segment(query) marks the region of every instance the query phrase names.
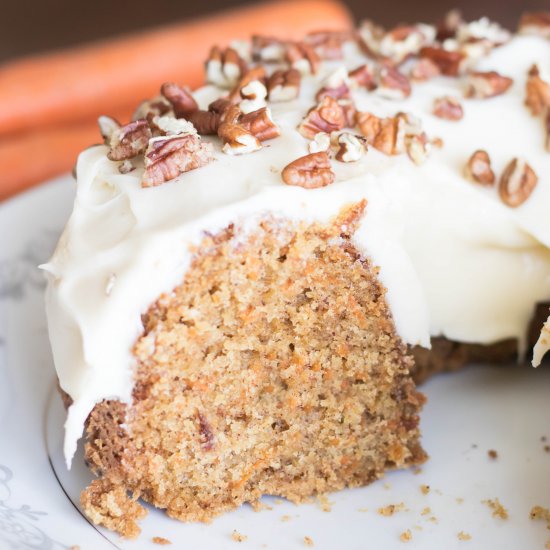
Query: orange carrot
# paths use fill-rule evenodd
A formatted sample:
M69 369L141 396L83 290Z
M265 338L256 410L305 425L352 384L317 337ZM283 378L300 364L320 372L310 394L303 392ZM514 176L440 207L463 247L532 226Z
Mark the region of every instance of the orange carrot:
M336 0L280 0L251 7L239 9L202 19L181 23L151 31L56 53L30 57L0 66L0 135L6 135L43 125L52 125L88 119L104 113L111 113L157 93L161 82L171 80L195 87L203 83L203 64L213 43L227 45L231 40L248 38L253 33L280 36L284 38L297 38L312 30L349 29L352 22L347 9ZM72 146L66 156L74 155Z

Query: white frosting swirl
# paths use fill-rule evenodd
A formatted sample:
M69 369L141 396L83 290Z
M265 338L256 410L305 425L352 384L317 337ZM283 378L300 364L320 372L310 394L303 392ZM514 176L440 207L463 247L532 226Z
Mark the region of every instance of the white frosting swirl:
M478 70L496 70L515 79L509 92L493 99L464 101L465 117L461 122L442 121L431 114L433 99L445 95L462 96L461 80L442 77L414 86L411 97L397 102L363 91L353 92L358 109L392 117L399 110L419 116L429 137L440 136L445 144L421 166L415 166L406 156L388 157L371 148L358 163L333 163L337 182L325 188L310 190L284 185L279 172L291 161L308 153L308 143L295 129L313 102L321 81L336 67L325 63L317 77L305 77L299 99L270 105L274 120L281 127L282 136L266 143L262 151L238 157L218 153L214 162L158 187L143 189L140 185L142 167L122 176L102 145L81 153L77 168L77 191L74 210L50 262L43 268L48 272L47 309L53 352L61 386L73 398L66 424L65 454L69 464L85 420L95 403L110 397L130 402L133 365L132 347L142 330L140 317L161 293L171 291L182 279L191 259L190 245L199 243L205 231L216 232L232 222L244 228L253 228L256 220L267 213L293 220L327 221L346 204L366 198L369 204L353 240L358 249L378 266L398 334L407 343L429 346L430 336L441 335L462 342L488 343L515 337L524 347L526 329L536 303L550 299L550 155L545 151L542 124L523 106L527 69L535 62L542 68L550 66L550 43L538 37L517 37L479 62ZM513 157L524 157L536 171L540 180L530 199L514 210L501 203L496 189L477 186L463 178L462 168L473 151L479 148L489 151L497 175ZM214 87L205 87L195 94L203 108L221 93ZM345 61L351 69L365 61L351 46Z

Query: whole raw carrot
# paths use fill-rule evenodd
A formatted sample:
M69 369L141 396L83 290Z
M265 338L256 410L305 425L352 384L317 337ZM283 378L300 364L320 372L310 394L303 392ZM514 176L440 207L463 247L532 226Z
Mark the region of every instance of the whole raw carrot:
M143 33L51 54L31 57L0 66L0 135L12 134L29 128L86 119L105 113L117 112L121 107L136 103L158 92L159 83L166 81L178 81L195 88L203 82L203 64L213 43L227 45L231 40L248 38L253 33L295 38L310 30L348 29L352 23L347 9L336 0L280 0L236 10Z

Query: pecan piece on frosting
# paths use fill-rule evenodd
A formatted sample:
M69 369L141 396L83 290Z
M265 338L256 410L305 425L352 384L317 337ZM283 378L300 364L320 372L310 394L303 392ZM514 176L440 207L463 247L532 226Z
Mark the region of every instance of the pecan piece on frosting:
M251 40L252 46L252 56L254 60L265 62L283 62L286 54L286 47L285 42L277 38L259 35L253 35Z
M188 115L187 120L193 124L199 134L204 135L216 135L219 127L221 115L213 111L198 110Z
M466 178L474 182L484 185L492 185L495 181L495 175L491 167L491 162L488 153L484 150L476 150L470 157L464 169L464 174Z
M306 155L297 159L286 166L282 172L282 180L288 185L298 186L309 189L317 188L326 186L334 182L335 175L331 168L330 160L327 152L318 152Z
M222 150L229 155L237 155L250 153L259 150L262 146L259 139L249 130L240 124L242 113L237 104L227 109L222 117L222 121L218 129L218 135L224 143Z
M408 156L416 165L420 165L427 159L430 152L431 146L427 138L426 134L424 132L417 134L405 135L405 148Z
M324 132L329 133L340 130L346 125L346 118L344 110L337 100L327 95L318 105L310 110L300 124L298 130L301 135L309 139L313 139L318 132Z
M326 96L330 96L336 99L349 98L351 97L348 82L348 74L345 67L341 66L326 78L321 89L317 93L315 99L319 102Z
M142 178L142 187L158 186L176 177L180 174L200 167L205 165L213 159L213 149L211 144L203 143L197 134L184 134L186 135L164 136L151 139L145 155L145 168Z
M272 118L270 108L264 107L254 111L243 115L240 119L239 124L248 131L252 133L259 141L263 142L274 138L280 136L280 130L274 122Z
M262 108L266 106L267 90L264 84L259 80L254 80L241 88L240 92L242 99L240 106L241 111L246 114Z
M375 74L371 66L364 64L349 72L348 78L352 87L364 88L371 91L375 89L376 85Z
M108 144L110 140L113 133L121 127L120 123L115 119L109 116L101 115L97 120L100 132L106 144Z
M442 73L439 67L435 62L428 58L426 57L415 60L414 64L411 69L409 74L409 78L415 81L425 81L438 76Z
M171 104L176 117L181 118L187 118L190 114L200 109L190 90L186 87L181 87L174 83L166 82L161 87L161 94Z
M352 39L352 34L347 31L315 31L307 34L304 40L305 43L311 45L320 58L326 60L334 60L343 58L343 44Z
M314 137L312 141L308 145L309 153L315 153L329 150L331 146L331 137L328 133L322 132L318 132Z
M206 78L208 83L216 85L223 88L231 88L237 83L239 79L246 71L246 63L239 55L236 50L232 48L228 48L221 50L218 46L214 46L211 50L206 65Z
M513 79L502 75L495 71L481 72L475 71L468 74L466 82L466 87L465 96L469 98L483 99L490 98L500 95L506 92L513 83Z
M301 75L299 71L295 69L290 69L288 70L277 70L270 76L267 82L268 99L272 102L280 102L289 101L297 98L300 90Z
M550 11L545 12L538 12L524 13L520 19L518 31L521 34L528 34L541 36L545 38L550 38Z
M500 179L499 186L499 194L503 202L511 207L517 207L524 203L529 197L536 186L538 179L536 174L529 164L523 159L514 158L506 167Z
M172 107L169 101L161 95L153 99L144 101L136 109L132 116L132 120L134 121L142 119L150 120L155 116L164 116L173 113Z
M244 98L243 93L243 89L249 86L250 84L255 83L254 86L259 84L263 85L266 78L266 73L264 65L259 65L246 71L239 79L231 91L227 98L232 104L239 103ZM249 89L249 94L253 93L253 91ZM257 89L255 93L259 93Z
M409 79L396 68L390 65L385 65L381 67L378 76L378 87L375 89L377 94L389 99L403 99L411 95L411 85Z
M110 160L116 161L130 159L144 152L147 148L149 140L152 136L151 130L146 120L138 120L124 125L112 132L109 142L110 150L107 155Z
M381 119L373 114L369 112L357 112L355 117L356 123L364 137L366 138L368 143L373 144L376 137L379 133L381 129Z
M337 143L338 149L335 156L336 160L343 162L356 162L366 153L366 138L347 132L340 133L337 138Z
M526 96L525 103L533 115L538 115L544 112L548 108L550 107L550 84L541 78L538 66L535 64L529 69L528 76L526 83Z
M442 74L448 76L456 76L463 72L466 56L463 52L447 50L441 47L435 46L430 46L420 49L420 58L427 58L437 66Z
M446 96L434 99L433 114L439 118L456 121L463 118L463 108L459 100L450 96Z
M291 68L297 69L302 74L316 74L317 72L320 60L313 47L303 42L296 42L292 43L287 43L285 57Z

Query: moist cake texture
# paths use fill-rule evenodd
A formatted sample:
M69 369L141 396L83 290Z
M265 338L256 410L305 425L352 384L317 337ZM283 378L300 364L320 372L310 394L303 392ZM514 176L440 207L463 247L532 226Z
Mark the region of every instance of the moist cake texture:
M212 50L206 64L207 85L195 92L175 83L163 83L159 96L142 102L129 124L100 116L99 125L105 143L86 150L78 157L75 206L52 259L43 267L48 276L47 309L50 338L60 385L68 407L64 452L69 466L85 429L85 456L97 478L82 494L82 506L92 520L132 538L140 531L137 522L145 513L140 498L184 521L204 521L268 493L298 502L311 495L369 483L388 470L420 463L427 457L419 442L418 416L424 399L414 385L436 371L453 369L470 360L502 361L527 355L534 311L550 301L550 77L549 14L527 14L516 35L485 19L466 23L454 12L438 25L402 25L388 31L366 21L355 31L314 31L299 42L261 35ZM540 336L533 359L537 364L549 345L547 326Z

